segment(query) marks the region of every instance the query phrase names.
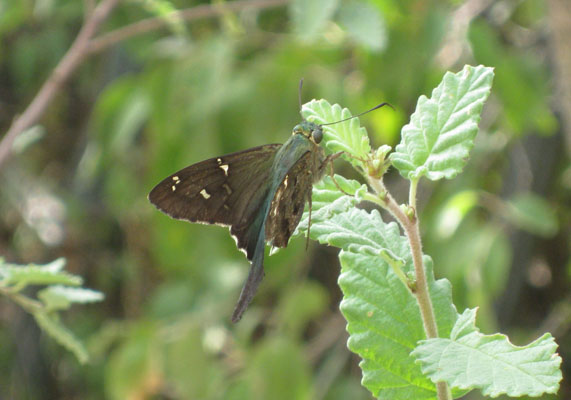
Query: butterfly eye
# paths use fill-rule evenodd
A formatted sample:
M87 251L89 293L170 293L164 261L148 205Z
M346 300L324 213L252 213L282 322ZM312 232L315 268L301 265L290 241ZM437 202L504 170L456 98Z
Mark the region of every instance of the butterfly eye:
M322 141L323 137L323 131L321 126L319 126L313 130L312 133L312 137L315 143L319 144Z

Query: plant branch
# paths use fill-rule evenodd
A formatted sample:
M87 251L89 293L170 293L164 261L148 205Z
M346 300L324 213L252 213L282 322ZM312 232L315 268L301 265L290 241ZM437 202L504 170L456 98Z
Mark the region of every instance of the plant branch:
M409 218L386 189L381 179L369 178L369 182L372 188L379 193L384 193L385 197L384 199L385 207L397 220L402 226L409 241L414 265L417 288L416 295L419 305L427 338L434 338L438 337L437 325L428 290L428 285L424 269L422 257L422 248L417 218Z
M410 181L409 196L409 206L413 208L416 214L416 196L418 184L418 179L414 179Z
M12 152L12 147L15 140L18 135L35 124L41 117L47 108L53 98L71 75L83 61L88 54L87 50L91 39L112 10L117 4L119 0L103 0L86 19L78 35L70 48L45 82L35 97L23 113L15 119L9 129L0 142L0 167L8 158Z
M29 298L19 293L11 288L3 287L0 286L0 294L2 294L9 298L14 302L21 306L23 309L32 314L36 312L40 311L44 308L43 304L38 301Z
M368 180L370 185L375 191L383 196L384 206L397 220L403 228L408 239L411 249L416 281L416 297L420 310L424 328L427 338L438 338L438 330L435 316L429 292L428 284L424 268L422 257L422 244L419 229L418 219L416 216L416 210L413 218L408 217L384 186L382 179L371 178L369 175ZM447 400L451 399L451 394L447 384L444 382L436 382L438 399L443 400ZM411 183L411 192L416 190L416 184L413 180Z
M436 325L436 319L428 291L428 284L424 270L424 264L422 260L422 244L418 227L418 220L416 217L412 219L408 217L400 207L396 201L386 189L381 179L370 179L371 186L376 190L380 187L381 193L385 193L385 207L399 222L403 228L408 239L410 247L416 280L416 296L422 317L427 339L438 337L438 329Z
M127 39L141 34L150 32L167 26L169 18L188 22L193 20L218 16L230 11L238 11L249 8L258 9L272 8L284 5L290 2L290 0L241 0L223 4L201 5L187 9L175 11L165 16L148 18L104 34L99 37L92 40L89 46L88 53L93 54L99 52Z
M94 38L101 25L120 0L103 0L90 14L89 9L94 3L90 0L85 0L86 16L84 24L74 42L23 113L15 118L11 126L0 142L0 168L12 153L14 142L17 136L38 122L55 96L64 84L87 57L134 36L164 27L167 23L167 19L163 17L150 18ZM217 16L229 11L237 11L249 8L259 9L276 7L287 4L290 0L241 0L222 5L203 5L174 12L174 16L185 21Z

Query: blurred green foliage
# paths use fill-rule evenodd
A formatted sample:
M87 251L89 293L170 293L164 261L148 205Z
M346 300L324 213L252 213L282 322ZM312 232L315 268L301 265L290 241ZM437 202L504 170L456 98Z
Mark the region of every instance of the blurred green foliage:
M233 326L228 320L249 265L223 228L188 224L163 216L146 201L146 194L159 180L178 169L202 159L266 143L283 143L299 119L297 82L304 77L303 101L321 97L357 112L387 100L397 111L384 110L364 116L374 149L382 144L396 145L420 94L428 95L446 70L458 70L465 64L495 66L494 90L484 112L472 157L462 176L452 181L423 184L418 192L425 251L433 257L435 273L452 281L454 301L459 309L480 306L478 324L484 333L500 330L524 344L550 329L560 345L564 378L558 399L570 397L570 369L569 244L571 171L563 129L553 109L553 73L548 54L550 21L545 0L444 2L419 0L315 1L265 8L259 5L184 24L170 20L166 28L135 36L90 57L64 87L41 120L42 133L0 170L0 254L11 263L41 263L65 256L71 273L83 276L87 286L105 293L105 301L65 312L66 325L87 344L92 363L81 367L74 357L45 337L27 314L3 299L0 303L0 398L21 398L332 399L368 399L371 395L361 385L357 358L346 349L345 323L339 316L338 264L335 254L312 243L306 253L304 239L295 239L287 248L266 260L266 275L258 295L240 323ZM15 115L21 114L77 35L87 2L1 0L0 5L0 130L5 133ZM193 8L197 1L122 2L102 28L104 33L176 9ZM406 194L393 170L385 180L403 202Z

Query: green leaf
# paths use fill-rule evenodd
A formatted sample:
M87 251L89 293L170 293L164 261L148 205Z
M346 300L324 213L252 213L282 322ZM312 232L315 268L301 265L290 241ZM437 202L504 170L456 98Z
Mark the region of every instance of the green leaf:
M82 284L82 278L65 272L61 270L65 264L65 260L61 258L45 265L30 264L26 266L22 266L13 264L8 264L0 265L0 282L4 285L15 285L22 288L28 285L42 285L59 284L73 286L77 286Z
M368 190L366 185L352 179L348 179L340 175L334 174L333 179L331 176L327 176L314 186L314 190L317 190L316 200L320 200L322 195L328 192L335 192L337 196L348 195L359 197ZM340 188L343 192L339 192Z
M102 301L104 297L103 293L94 290L83 288L79 288L60 286L53 286L48 288L51 292L65 298L71 302L76 303L89 303Z
M7 264L0 258L0 286L11 286L10 290L6 292L11 299L33 315L39 326L44 331L60 344L72 352L82 364L88 360L88 354L82 343L60 322L59 315L53 311L68 309L72 303L77 302L82 303L96 301L100 301L103 297L102 293L87 289L59 286L50 286L39 291L37 295L41 303L25 296L18 292L28 285L47 285L58 284L78 286L82 283L82 278L62 271L65 264L65 259L61 258L44 265L30 264L26 266Z
M383 259L369 255L341 251L340 256L342 270L339 279L339 283L344 295L340 308L348 323L347 330L350 335L348 346L350 350L360 355L363 360L360 364L363 374L362 384L377 397L384 399L432 399L436 399L436 389L434 384L421 372L420 368L409 355L419 340L426 338L416 299ZM443 279L435 282L430 257L424 257L428 282L440 335L447 336L451 330L457 316L455 309L451 301L451 288L449 282ZM399 242L398 231L386 234L387 242ZM454 391L455 396L461 395L462 391Z
M340 24L347 30L349 34L356 42L372 51L379 51L385 48L387 41L387 36L385 23L383 18L378 9L374 6L368 3L351 2L343 4L339 11L339 15L338 19Z
M462 72L455 74L447 72L439 86L433 91L430 99L424 96L419 98L415 112L411 115L411 122L402 128L401 142L390 156L392 162L404 178L415 180L425 175L429 180L450 179L456 176L465 165L477 133L482 107L490 92L493 78L493 68L465 66Z
M526 193L515 196L508 204L509 210L508 217L513 224L534 234L548 238L554 236L558 230L558 222L556 214L547 201L540 197L532 193Z
M398 260L404 265L410 258L408 243L404 237L400 236L398 225L394 223L384 224L378 211L374 209L370 214L367 211L348 206L346 211L339 207L331 209L329 213L319 213L312 219L311 232L311 237L321 243L335 246L344 250L380 256L382 251L390 251L392 260Z
M38 292L37 296L42 302L45 306L46 310L49 312L68 309L71 305L71 303L68 299L50 291L50 287L42 290Z
M55 340L74 354L79 361L79 362L83 364L87 362L89 358L87 351L82 343L58 320L56 315L52 315L45 312L38 312L33 314L36 321L43 331L50 335Z
M400 232L397 224L393 222L388 224L384 223L378 211L374 210L370 213L354 206L359 202L358 198L345 195L337 189L329 177L314 187L312 199L312 215L310 235L312 239L316 240L323 244L333 245L347 251L360 252L380 256L382 252L389 252L391 258L405 264L411 260L408 242L405 237L400 236ZM306 211L298 227L300 233L306 233L308 222L308 214ZM346 181L352 183L354 191L360 190L358 181ZM337 178L338 182L344 182Z
M343 151L355 157L363 160L367 158L371 150L369 139L366 129L360 126L358 117L347 121L328 126L324 126L324 142L326 147L332 152L336 152ZM301 113L304 118L310 121L320 124L329 123L339 121L353 116L347 108L342 109L338 104L332 105L325 100L313 100L303 105ZM343 157L350 162L355 166L360 165L360 161L350 158Z
M318 221L324 221L334 214L342 212L358 204L361 193L366 193L367 189L366 185L359 183L358 181L347 179L339 175L335 175L335 179L337 183L345 192L354 195L349 196L340 191L330 176L326 176L323 180L314 185L312 195L312 238L317 240L317 237L313 235L314 224ZM298 235L307 231L309 213L307 206L299 225L293 235Z
M306 41L311 41L321 34L327 24L337 9L339 0L315 0L311 1L299 0L295 0L290 3L290 12L293 23L293 29L300 39Z
M562 375L560 370L561 358L556 352L557 346L552 336L548 333L526 346L514 346L504 334L484 335L475 327L476 309L467 309L457 320L449 339L440 338L424 340L412 353L422 367L422 371L434 381L445 381L453 387L465 389L481 389L484 395L494 397L504 394L512 397L527 396L538 396L544 393L557 393Z
M105 296L100 292L88 289L59 286L51 286L38 292L38 298L45 304L48 311L67 309L73 303L86 303L102 301Z
M395 399L436 399L435 386L424 376L409 354L415 348L417 341L426 338L416 300L386 260L397 260L406 274L414 271L407 238L401 235L397 223L384 223L378 211L369 212L355 207L356 198L344 195L337 191L337 195L331 204L321 206L312 214L311 237L319 242L342 248L340 255L342 270L339 283L344 295L341 308L348 322L349 348L362 357L363 383L376 397ZM425 256L424 261L431 295L440 335L448 336L457 317L451 298L451 287L447 280L434 281L431 258ZM324 181L322 189L314 189L314 204L335 193L331 182ZM307 231L307 218L300 223L299 231Z

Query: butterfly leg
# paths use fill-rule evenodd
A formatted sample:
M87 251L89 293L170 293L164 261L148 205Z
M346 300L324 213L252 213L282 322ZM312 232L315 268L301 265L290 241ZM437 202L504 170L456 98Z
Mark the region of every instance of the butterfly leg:
M333 161L338 158L345 153L341 151L330 155L326 157L322 164L322 168L324 169L328 164L330 168L329 174L333 182L339 191L340 191L346 195L352 196L352 195L343 190L335 179L333 167Z
M326 158L322 161L318 171L319 171L317 176L318 176L320 180L321 178L324 174L325 168L329 165L332 172L333 165L333 161L340 157L345 152L338 152L329 155L325 157Z

